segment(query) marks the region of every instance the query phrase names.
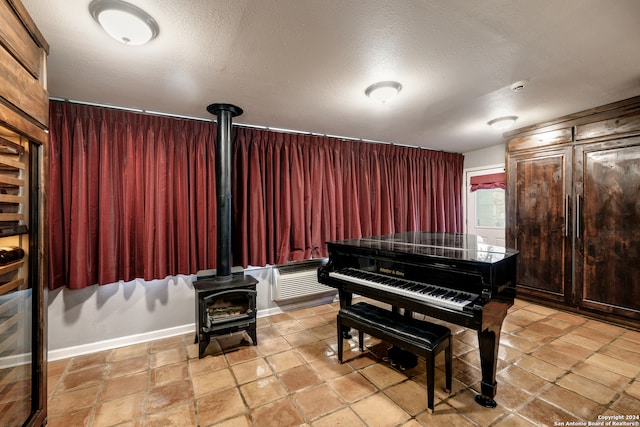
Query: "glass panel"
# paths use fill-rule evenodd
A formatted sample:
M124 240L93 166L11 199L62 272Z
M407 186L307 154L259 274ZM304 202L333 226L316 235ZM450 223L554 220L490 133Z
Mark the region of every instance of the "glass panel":
M208 326L212 323L216 323L222 321L226 321L241 316L246 315L250 307L248 295L246 293L238 292L240 293L227 294L208 302L207 306Z
M34 303L28 270L29 252L29 157L28 142L16 134L0 127L0 391L0 426L22 426L29 418L32 412L33 357L32 320Z
M0 380L3 392L0 401L0 426L21 426L31 413L31 397L32 373L31 322L32 308L31 289L13 291L4 295L0 295L0 344Z
M476 227L495 228L505 228L505 191L502 189L483 189L475 191L476 205Z

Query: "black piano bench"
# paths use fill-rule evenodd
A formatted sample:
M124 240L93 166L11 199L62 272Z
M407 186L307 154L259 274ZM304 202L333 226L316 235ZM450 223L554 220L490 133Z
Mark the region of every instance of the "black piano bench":
M452 381L452 369L451 332L447 327L425 321L407 317L364 302L360 302L340 309L337 316L338 356L340 362L342 362L343 350L343 342L342 327L351 327L359 330L359 349L364 351L363 334L366 333L420 355L424 355L426 360L427 396L427 405L429 412L433 413L434 403L434 388L435 356L444 350L445 354L446 391L450 392Z

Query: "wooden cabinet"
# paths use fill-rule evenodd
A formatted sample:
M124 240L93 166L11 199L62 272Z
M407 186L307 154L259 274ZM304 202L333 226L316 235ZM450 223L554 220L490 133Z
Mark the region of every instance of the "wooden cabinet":
M520 253L518 260L518 283L525 294L540 295L555 301L564 302L570 300L571 266L568 260L571 249L568 202L571 192L571 174L570 167L572 155L570 147L511 154L508 161L507 218L508 229L507 246L518 249Z
M640 96L557 119L553 121L507 133L507 245L520 250L518 268L518 294L522 297L585 312L624 324L640 327Z
M575 146L575 195L576 199L575 258L576 301L582 307L634 318L640 320L640 136Z
M19 0L0 0L0 426L38 426L46 424L46 325L45 306L46 224L44 217L46 198L46 172L48 141L48 94L46 88L46 58L48 46Z

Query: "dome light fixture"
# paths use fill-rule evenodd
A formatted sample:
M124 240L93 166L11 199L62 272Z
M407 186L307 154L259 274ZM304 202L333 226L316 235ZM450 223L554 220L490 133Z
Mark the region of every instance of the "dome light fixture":
M383 103L387 102L398 94L402 88L401 84L395 81L383 81L371 85L365 89L365 95L371 99L378 102Z
M506 116L490 120L487 124L496 130L505 130L513 126L518 118L517 116Z
M514 82L510 85L510 89L514 92L519 92L523 90L525 90L524 89L528 83L528 80L522 80Z
M93 0L89 5L89 11L96 22L98 22L105 32L115 39L124 44L137 46L145 44L156 37L160 31L157 23L148 13L134 5L120 0Z

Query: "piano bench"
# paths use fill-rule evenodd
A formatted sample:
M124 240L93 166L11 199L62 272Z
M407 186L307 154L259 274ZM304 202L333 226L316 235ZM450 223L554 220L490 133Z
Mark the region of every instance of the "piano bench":
M343 327L351 327L359 330L359 344L360 350L364 350L363 343L363 332L425 357L426 361L427 396L427 405L429 412L433 413L434 401L434 390L435 356L445 350L446 391L450 392L452 381L452 357L451 332L447 327L422 320L407 317L364 302L360 302L340 309L337 316L338 348L338 361L343 362L343 338L342 331Z

